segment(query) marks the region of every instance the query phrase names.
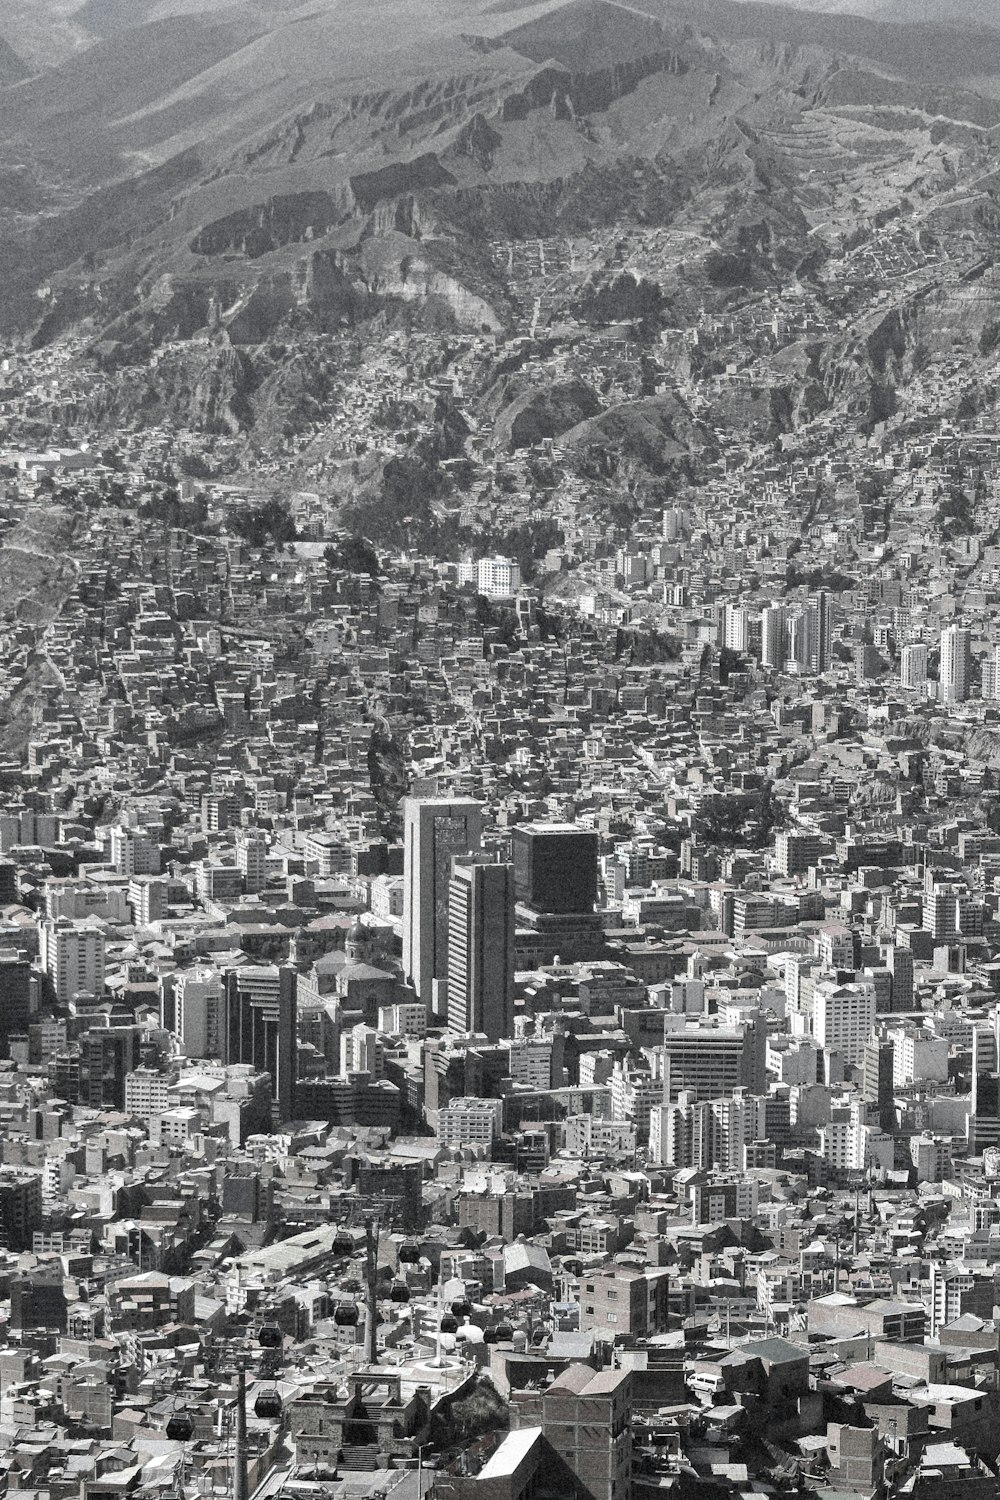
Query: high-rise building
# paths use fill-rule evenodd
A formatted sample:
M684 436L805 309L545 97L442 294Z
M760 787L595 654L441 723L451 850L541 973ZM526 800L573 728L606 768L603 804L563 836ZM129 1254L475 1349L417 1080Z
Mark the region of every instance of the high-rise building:
M71 923L65 919L46 919L40 924L39 935L41 967L47 976L57 1002L64 1006L77 995L96 997L104 993L105 945L103 931L96 927Z
M836 1053L849 1065L856 1066L863 1062L865 1046L869 1038L875 1018L875 981L865 979L846 984L824 981L816 985L813 998L813 1035L826 1054Z
M925 643L915 643L903 647L901 653L901 687L908 691L921 691L925 689L928 678L927 668L928 664L928 651Z
M254 893L263 889L267 882L267 858L268 848L266 840L259 835L247 834L237 838L236 853L237 865L244 877L245 890L249 893Z
M515 827L512 839L517 928L515 943L518 968L528 968L554 961L557 957L567 961L591 961L605 958L606 946L600 913L595 910L598 887L599 842L597 833L571 824L537 823Z
M24 953L9 953L0 955L0 1055L7 1056L9 1036L26 1028L30 1019L32 1002L30 961Z
M757 1012L737 1026L723 1026L714 1019L693 1021L683 1016L666 1015L663 1047L654 1049L654 1060L662 1075L660 1102L676 1103L682 1094L688 1093L697 1100L730 1096L742 1088L753 1094L766 1093L766 1022L762 1013Z
M449 892L448 945L448 1023L454 1031L483 1033L493 1041L513 1034L515 905L513 865L491 864L474 858L455 858Z
M31 1248L33 1231L41 1225L43 1214L41 1173L5 1166L0 1173L0 1245L9 1250L26 1250Z
M971 672L971 631L957 625L951 625L942 632L940 642L940 661L939 680L941 701L945 703L963 702L968 696Z
M865 1044L863 1058L862 1094L864 1099L877 1109L879 1126L883 1131L892 1132L895 1123L894 1102L894 1046L892 1041L873 1034Z
M160 873L160 848L137 829L115 826L109 832L109 854L110 862L118 873L128 876L156 875Z
M761 659L764 666L781 670L784 667L787 649L787 610L782 604L774 604L763 608L761 619Z
M481 845L482 806L473 800L440 798L407 798L404 803L403 973L429 1011L443 1013L437 989L446 985L448 962L448 906L453 857L477 853Z
M821 590L809 600L806 610L808 626L808 667L811 672L820 673L827 671L830 667L832 643L832 608L830 596L825 590Z
M249 1064L259 1072L266 1072L271 1080L272 1098L282 1121L293 1117L296 1070L296 978L295 970L287 966L246 966L226 974L225 1062Z
M360 1023L347 1029L340 1038L340 1077L345 1078L354 1073L367 1073L373 1078L381 1077L383 1070L383 1045L376 1029Z
M499 556L479 560L477 567L477 588L479 593L491 597L510 597L517 594L521 586L521 571L518 562Z
M515 827L512 839L514 878L516 901L537 912L553 914L592 912L597 899L598 877L598 836L596 832L568 824L531 823Z
M891 975L891 1007L893 1011L905 1011L911 1009L913 1005L914 966L913 955L908 948L893 947L887 950L885 957L885 965Z
M817 864L823 852L824 842L820 835L806 830L789 830L780 832L776 835L775 846L775 866L778 874L787 877L805 874L810 867Z
M742 653L748 649L750 638L750 611L746 606L727 603L724 607L722 625L722 644L728 649Z
M174 989L174 1006L175 1016L173 1030L180 1044L181 1053L190 1058L223 1058L226 1054L226 1020L227 1008L222 978L215 970L205 968L187 971L178 976Z
M92 1027L79 1038L79 1073L78 1102L96 1109L111 1108L122 1111L125 1106L125 1082L127 1076L139 1067L142 1029L137 1026L116 1026L112 1027Z

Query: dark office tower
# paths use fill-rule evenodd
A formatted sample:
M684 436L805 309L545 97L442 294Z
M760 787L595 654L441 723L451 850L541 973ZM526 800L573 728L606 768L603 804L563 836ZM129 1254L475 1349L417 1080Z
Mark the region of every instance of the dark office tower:
M994 1058L996 1049L992 1038L985 1037L974 1027L972 1037L971 1107L968 1124L969 1147L971 1154L978 1155L988 1147L1000 1145L1000 1074L987 1068Z
M914 972L913 955L908 948L894 948L886 950L886 966L891 975L891 1008L894 1012L911 1010L913 1005L913 984Z
M15 864L0 861L0 906L8 905L16 903L18 899L18 889Z
M8 1039L13 1034L24 1030L29 1023L31 1012L31 965L24 954L5 954L0 957L0 1056L8 1056Z
M79 1102L96 1109L110 1108L123 1111L125 1103L125 1079L127 1074L137 1070L141 1060L141 1028L137 1026L95 1027L83 1033L79 1040Z
M491 1041L511 1036L513 1028L515 906L513 868L510 864L491 864L471 859L455 859L449 890L448 945L448 1024L454 1031L484 1033Z
M43 1214L41 1173L12 1167L5 1167L0 1170L0 1247L10 1250L26 1250L31 1248L33 1231L41 1226Z
M228 972L226 979L226 1064L250 1064L259 1072L266 1072L271 1080L272 1098L281 1122L293 1118L296 1069L296 973L288 966L247 966Z
M598 894L598 833L568 824L535 823L516 827L513 832L513 859L516 900L536 912L551 914L589 913L593 911Z
M863 1060L862 1093L866 1102L877 1105L879 1128L891 1134L895 1123L894 1094L894 1044L874 1035L865 1045Z

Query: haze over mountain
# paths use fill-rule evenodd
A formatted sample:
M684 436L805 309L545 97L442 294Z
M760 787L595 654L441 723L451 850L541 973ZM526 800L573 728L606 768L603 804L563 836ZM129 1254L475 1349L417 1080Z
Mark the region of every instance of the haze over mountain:
M255 389L273 368L258 351L286 334L364 328L374 319L511 330L523 313L490 245L630 224L663 226L698 238L677 282L704 302L810 275L826 254L895 214L919 224L935 212L964 216L978 234L998 217L995 152L1000 124L1000 31L977 22L977 0L858 0L858 5L906 20L923 9L952 23L883 20L738 0L499 0L242 0L5 1L0 10L0 271L4 276L3 325L43 343L73 332L108 369L140 367L159 346L198 337L215 349L244 351L225 375Z

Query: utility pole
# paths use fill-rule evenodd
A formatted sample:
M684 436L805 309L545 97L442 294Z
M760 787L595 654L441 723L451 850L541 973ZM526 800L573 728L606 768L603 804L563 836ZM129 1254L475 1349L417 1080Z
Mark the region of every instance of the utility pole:
M374 1216L368 1216L364 1222L366 1240L365 1247L365 1289L366 1309L365 1332L365 1360L367 1365L374 1366L378 1361L376 1328L378 1227Z
M246 1369L242 1360L238 1363L237 1376L236 1418L235 1433L233 1491L233 1500L249 1500L249 1482L247 1458L246 1387Z

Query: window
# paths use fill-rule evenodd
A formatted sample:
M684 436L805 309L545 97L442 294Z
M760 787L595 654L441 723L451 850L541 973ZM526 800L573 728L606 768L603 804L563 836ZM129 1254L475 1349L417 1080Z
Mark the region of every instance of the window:
M608 1290L606 1294L607 1300L611 1301L613 1300L617 1300L618 1296L618 1292L615 1290Z
M609 1313L605 1316L608 1323L617 1323L618 1319L616 1313Z

